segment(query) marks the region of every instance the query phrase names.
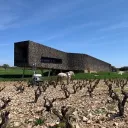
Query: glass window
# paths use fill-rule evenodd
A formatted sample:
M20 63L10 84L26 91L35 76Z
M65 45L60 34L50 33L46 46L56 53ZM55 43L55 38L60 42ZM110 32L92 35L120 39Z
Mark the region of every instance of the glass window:
M45 57L41 57L41 62L44 63L51 63L58 64L62 64L62 59L55 58Z

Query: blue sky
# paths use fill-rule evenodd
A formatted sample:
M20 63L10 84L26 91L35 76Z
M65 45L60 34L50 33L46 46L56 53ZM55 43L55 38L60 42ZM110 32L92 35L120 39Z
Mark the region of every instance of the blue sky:
M7 63L13 67L14 61L14 42L26 40L30 40L61 50L68 52L85 53L110 63L115 66L118 67L124 66L128 66L128 61L127 57L128 51L127 52L128 42L128 9L127 4L128 6L128 0L30 0L0 0L0 42L0 65Z

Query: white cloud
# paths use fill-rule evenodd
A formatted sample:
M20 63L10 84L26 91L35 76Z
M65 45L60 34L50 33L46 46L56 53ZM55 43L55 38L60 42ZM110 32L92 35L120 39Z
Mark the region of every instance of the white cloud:
M95 3L98 7L104 5L105 3L105 5L109 3L110 4L111 2L104 3L104 2L99 3L95 2L87 2L84 0L64 0L66 1L58 0L54 1L51 0L50 2L48 1L43 2L42 0L33 1L25 0L13 0L9 1L1 0L0 3L0 18L1 16L0 25L0 30L6 30L4 29L19 27L34 24L40 23L53 20L53 19L57 19L57 20L67 16L69 16L69 14L73 13L75 9L79 6L84 4L86 6L84 11L86 12L89 8L89 10L92 10L92 7L95 8ZM78 28L80 27L79 25ZM54 35L53 38L55 37ZM86 9L87 6L87 10ZM83 27L82 25L81 27ZM104 27L103 29L105 29ZM52 38L51 36L50 38Z
M46 2L45 1L44 4L42 0L35 1L17 0L6 1L2 0L1 2L0 0L0 18L1 16L0 25L0 30L4 30L9 28L20 27L26 25L34 24L51 20L58 17L59 16L63 17L64 14L71 11L75 8L76 8L78 4L82 3L85 0L79 0L61 1L57 1L59 0L52 2L51 0L51 4L50 4Z
M0 18L1 16L0 25L0 30L4 30L10 28L19 27L27 25L39 23L53 20L54 19L60 19L67 16L68 14L68 16L72 13L73 13L75 9L76 9L81 5L85 5L85 6L82 11L86 13L89 8L90 12L92 9L96 7L97 8L99 7L107 4L107 6L110 4L115 3L115 0L113 0L105 2L100 1L100 3L96 2L88 2L84 0L57 0L45 1L45 2L42 0L33 1L25 0L10 0L4 1L6 0L0 0ZM122 0L118 0L116 3L120 1Z
M59 37L63 37L70 34L71 33L78 30L78 29L82 29L90 27L92 27L96 26L101 25L101 23L93 22L95 23L92 22L88 22L90 23L85 23L81 24L68 27L64 29L53 35L48 37L49 38L43 39L38 40L36 41L43 42L55 39Z
M128 28L128 22L126 22L122 21L122 22L109 25L109 26L99 29L99 31L110 31L118 29Z
M19 18L21 16L17 14L19 13L16 12L18 12L17 8L20 7L18 8L23 7L21 5L19 6L17 1L16 3L16 0L7 1L1 0L0 3L0 18L1 16L0 25L0 30L4 30L9 28L13 26L11 25L14 25ZM20 1L22 0L18 0Z

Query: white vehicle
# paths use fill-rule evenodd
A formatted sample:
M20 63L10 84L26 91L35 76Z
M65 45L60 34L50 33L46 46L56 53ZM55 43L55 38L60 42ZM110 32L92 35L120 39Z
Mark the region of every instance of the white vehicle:
M32 79L34 82L38 82L42 81L42 75L40 74L33 74Z
M38 85L43 82L43 78L41 74L35 74L35 72L32 76L32 79L28 81L28 86L32 86L33 88L34 85Z

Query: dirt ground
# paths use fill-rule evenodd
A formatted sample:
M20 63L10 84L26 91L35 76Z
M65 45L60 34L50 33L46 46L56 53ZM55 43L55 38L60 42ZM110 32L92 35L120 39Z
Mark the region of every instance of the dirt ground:
M111 117L118 112L117 103L118 102L113 102L113 101L108 95L108 89L103 80L100 80L99 84L98 84L93 93L93 97L91 98L87 92L87 85L80 90L80 88L75 94L71 94L69 98L65 99L62 100L65 96L62 90L61 91L61 86L59 85L55 88L51 85L48 87L46 91L42 93L37 102L38 103L28 103L34 100L34 92L37 88L37 86L33 87L28 87L27 82L0 82L0 86L1 88L5 86L4 91L3 89L0 93L0 99L4 97L6 98L10 97L11 101L6 108L1 110L1 112L6 111L6 110L10 112L9 117L7 128L47 128L49 124L50 125L56 124L59 120L57 116L52 113L45 111L44 102L44 96L48 98L49 99L57 98L58 99L60 98L61 100L56 100L53 104L53 108L56 108L56 110L60 111L61 107L64 106L69 106L74 109L73 116L74 114L75 120L74 124L76 128L128 128L128 103L126 103L125 108L125 113L124 117L120 118L121 117L111 118ZM37 118L42 118L46 120L42 126L33 126L34 122ZM21 85L25 87L25 89L23 93L18 94L14 85L18 86ZM73 88L72 86L78 81L73 81L75 82L69 85L66 85L69 91L73 93ZM0 100L0 106L4 103ZM40 111L41 110L44 112L40 113Z

